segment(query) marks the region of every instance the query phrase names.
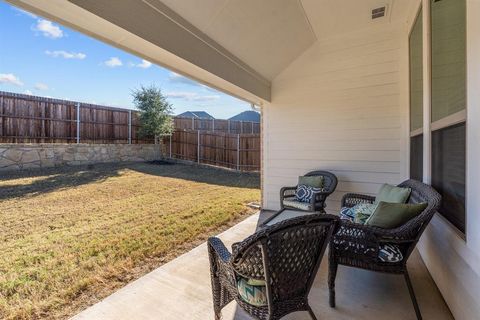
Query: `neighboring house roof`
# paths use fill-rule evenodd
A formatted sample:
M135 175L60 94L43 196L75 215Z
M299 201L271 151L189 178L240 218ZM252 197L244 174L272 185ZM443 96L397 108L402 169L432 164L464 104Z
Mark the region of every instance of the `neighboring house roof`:
M190 118L207 119L216 119L205 111L188 111L178 115L178 117Z
M258 122L259 124L260 120L260 113L255 111L249 110L251 111L245 111L238 114L230 118L229 120L236 121L241 121Z

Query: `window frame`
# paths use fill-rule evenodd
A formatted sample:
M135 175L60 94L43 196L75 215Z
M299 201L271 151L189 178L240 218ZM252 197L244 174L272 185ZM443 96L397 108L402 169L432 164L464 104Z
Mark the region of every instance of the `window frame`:
M463 123L465 123L466 137L465 174L468 182L468 131L469 123L467 115L468 103L468 72L465 73L465 108L462 110L438 120L432 122L432 71L433 67L432 54L432 0L420 0L415 15L410 23L407 41L408 45L408 90L409 94L408 113L408 130L409 134L408 145L408 155L407 159L408 163L408 176L410 176L411 158L411 138L423 134L423 182L431 185L432 177L432 136L433 132ZM411 86L410 42L409 40L419 14L423 15L422 23L423 69L423 125L421 129L411 130ZM466 236L468 232L468 194L467 190L468 186L466 182L465 187L465 232L463 232L449 221L447 218L440 213L437 216L448 225L462 240L466 242ZM465 63L468 67L467 52L465 49ZM467 30L465 30L465 43L467 47Z

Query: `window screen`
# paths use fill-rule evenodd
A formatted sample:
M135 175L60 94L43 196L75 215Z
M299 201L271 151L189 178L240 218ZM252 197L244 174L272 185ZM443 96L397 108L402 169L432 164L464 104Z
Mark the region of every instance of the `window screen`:
M466 0L432 0L431 18L432 40L432 123L465 109L466 99Z
M461 231L465 233L465 200L466 154L466 127L465 122L457 125L452 126L432 132L432 185L442 196L442 204L439 212Z
M410 178L415 180L422 181L423 179L423 135L418 135L411 138L410 143Z

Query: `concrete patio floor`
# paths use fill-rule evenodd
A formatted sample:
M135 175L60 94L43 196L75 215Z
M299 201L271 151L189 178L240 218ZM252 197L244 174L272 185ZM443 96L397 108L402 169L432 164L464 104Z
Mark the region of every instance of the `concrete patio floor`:
M210 285L209 267L206 243L164 265L124 287L102 301L73 317L74 320L115 320L152 319L173 320L184 319L201 320L214 319ZM328 306L327 273L327 260L325 256L310 294L311 305L318 319L415 319L415 315L403 277L376 273L340 266L337 277L337 306L334 310ZM417 252L413 253L409 262L410 273L424 319L454 319ZM260 213L252 216L219 235L228 247L234 242L242 240L256 230L259 222L264 220L270 213ZM252 319L232 302L223 311L223 320L243 320ZM299 320L310 319L307 313L300 312L288 315L284 319Z

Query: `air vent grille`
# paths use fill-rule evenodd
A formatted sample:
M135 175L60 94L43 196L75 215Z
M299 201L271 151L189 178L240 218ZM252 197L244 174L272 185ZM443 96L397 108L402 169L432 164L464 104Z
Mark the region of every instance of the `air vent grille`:
M385 6L377 8L373 9L372 10L372 20L375 19L381 18L385 16L386 12L386 8Z

